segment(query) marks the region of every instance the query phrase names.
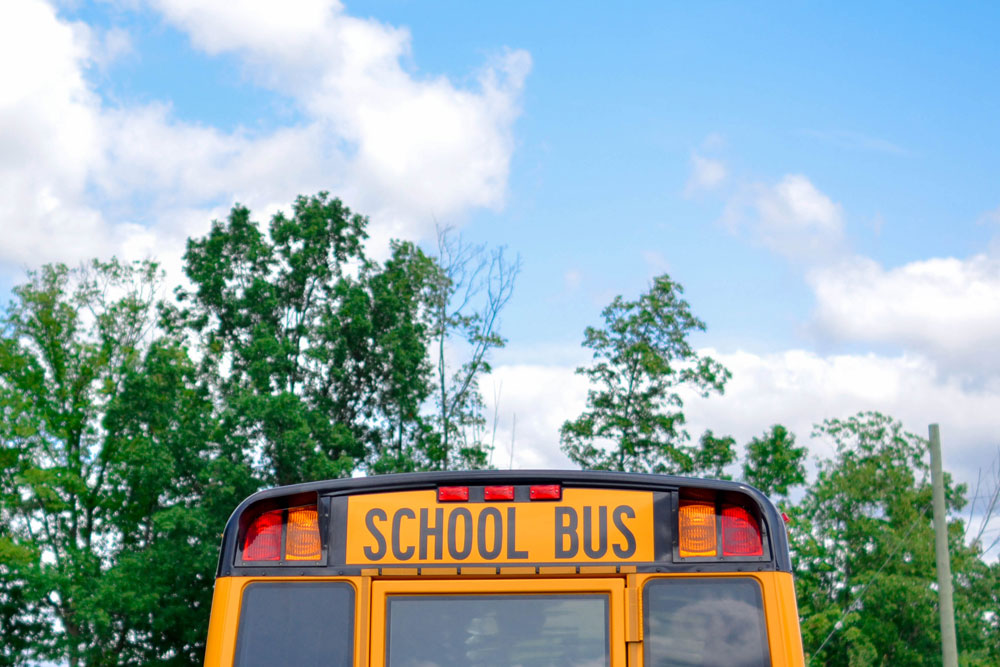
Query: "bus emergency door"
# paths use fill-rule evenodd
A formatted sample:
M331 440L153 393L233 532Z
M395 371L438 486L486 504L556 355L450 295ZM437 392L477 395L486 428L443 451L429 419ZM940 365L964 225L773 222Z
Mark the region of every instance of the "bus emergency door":
M624 578L547 578L513 579L509 578L461 579L380 579L371 584L370 666L375 667L429 667L515 665L531 666L572 665L579 667L626 667L626 595Z

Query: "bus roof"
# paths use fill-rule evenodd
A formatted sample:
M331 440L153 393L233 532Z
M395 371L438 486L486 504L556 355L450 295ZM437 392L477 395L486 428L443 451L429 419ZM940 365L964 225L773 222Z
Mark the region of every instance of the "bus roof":
M242 502L232 514L225 528L217 576L254 575L289 576L358 574L362 568L343 561L347 514L347 499L354 496L435 490L444 487L466 487L477 489L492 486L528 487L538 485L558 485L563 489L599 489L647 492L664 499L664 505L676 517L678 496L692 496L728 499L752 507L761 523L765 548L763 556L748 563L735 559L717 558L710 562L700 560L670 564L670 571L759 570L791 571L784 521L774 504L759 490L741 482L663 475L598 471L552 470L528 470L506 471L482 471L451 471L389 474L367 477L326 480L272 488L255 493ZM318 503L320 530L330 538L330 556L318 565L305 564L281 569L266 565L241 563L236 557L249 520L261 510L286 508ZM663 567L662 559L657 558L647 563L648 567ZM664 510L657 510L656 522L665 523ZM337 525L341 529L330 531L330 525Z

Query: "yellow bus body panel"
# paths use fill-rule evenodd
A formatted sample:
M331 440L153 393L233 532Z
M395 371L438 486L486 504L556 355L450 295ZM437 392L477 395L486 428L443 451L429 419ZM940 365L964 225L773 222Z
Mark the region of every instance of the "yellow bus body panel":
M804 657L794 585L792 575L786 572L764 572L753 575L761 583L768 630L768 641L774 667L785 665L791 667L804 667Z
M629 577L622 574L607 575L566 573L560 577L550 570L534 577L525 576L524 568L501 568L501 574L490 576L445 575L429 576L348 577L221 577L216 580L205 658L206 667L231 667L234 660L241 602L245 587L254 582L292 582L349 581L355 588L355 667L381 667L384 648L385 600L386 595L413 593L442 594L578 592L607 592L611 599L611 615L612 667L625 667L627 655L631 656L628 667L639 667L642 663L641 644L626 644L626 629L630 623L642 628L641 607L633 611L626 602L625 587ZM803 667L804 661L795 593L792 576L785 572L713 572L709 573L669 573L633 575L640 602L643 585L651 579L694 577L751 577L760 583L763 598L769 649L772 667Z

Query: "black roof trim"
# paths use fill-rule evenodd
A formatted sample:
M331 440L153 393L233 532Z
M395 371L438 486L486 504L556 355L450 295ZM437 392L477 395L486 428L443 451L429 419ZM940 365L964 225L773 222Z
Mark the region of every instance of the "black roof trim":
M246 568L234 567L233 560L236 550L240 516L250 507L262 501L277 500L291 496L333 496L413 490L432 489L442 485L463 485L474 486L492 484L516 485L558 483L566 487L611 488L656 491L670 491L682 488L740 493L752 499L757 505L769 529L775 568L781 571L791 571L787 538L783 518L773 503L759 490L742 482L654 474L569 470L525 470L509 471L479 470L406 473L318 481L277 487L257 492L243 501L230 516L224 531L217 576L232 576ZM328 574L325 568L316 568L316 574Z

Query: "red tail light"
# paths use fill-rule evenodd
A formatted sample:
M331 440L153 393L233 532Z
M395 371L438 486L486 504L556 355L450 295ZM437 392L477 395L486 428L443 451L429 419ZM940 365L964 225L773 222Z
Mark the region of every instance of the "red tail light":
M755 518L744 508L736 506L724 506L722 513L722 543L724 556L759 556L763 554L761 533L759 525Z
M243 552L243 560L250 561L276 561L280 559L281 551L281 539L283 510L273 510L262 514L256 518L247 530Z

